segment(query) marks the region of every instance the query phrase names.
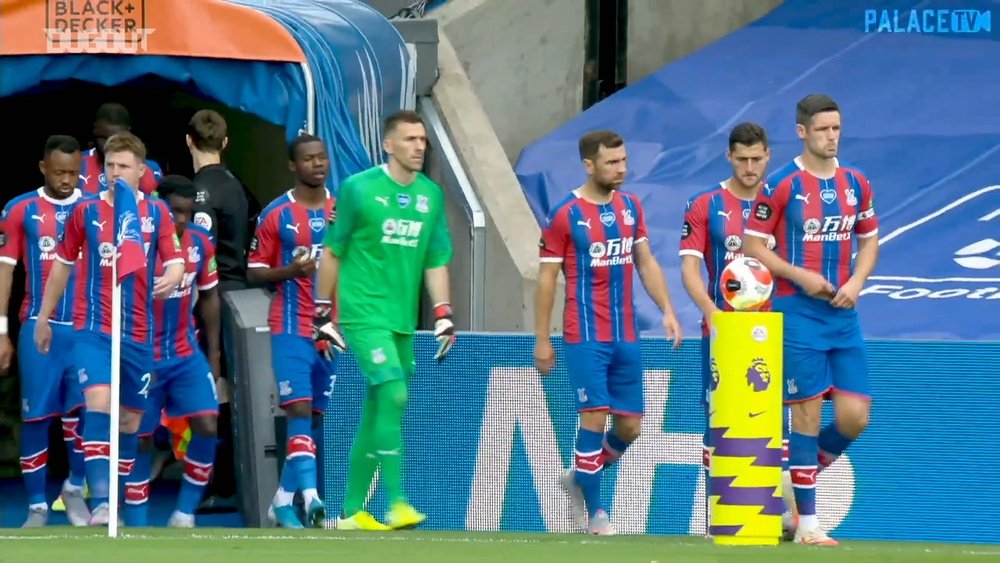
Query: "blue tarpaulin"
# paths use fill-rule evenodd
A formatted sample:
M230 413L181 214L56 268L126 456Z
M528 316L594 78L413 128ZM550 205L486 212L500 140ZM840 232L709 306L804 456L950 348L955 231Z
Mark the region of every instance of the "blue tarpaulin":
M686 334L697 336L700 313L682 290L677 250L686 199L726 178L731 172L724 156L729 130L741 121L757 121L768 130L773 154L769 169L776 170L802 151L794 128L796 103L807 93L829 93L842 107L843 131L840 159L866 172L872 183L880 223L881 257L858 306L865 335L870 338L1000 340L1000 113L995 110L1000 91L997 73L1000 56L1000 33L874 33L865 31L866 10L900 10L904 25L911 9L935 11L955 8L947 2L840 2L835 6L792 0L748 26L618 92L525 149L516 165L516 174L539 221L569 191L586 180L577 152L577 138L588 130L610 128L626 138L630 170L624 189L639 195L646 210L654 254L664 267ZM659 311L641 289L636 300L645 334L662 334ZM963 2L961 8L986 10L998 4L981 0Z
M251 114L283 127L291 140L312 121L313 131L330 143L333 169L331 190L342 179L381 160L380 131L384 116L413 105L413 70L408 49L395 27L373 8L358 0L229 0L235 4L264 13L285 28L305 54L305 63L162 55L54 54L26 54L0 57L0 97L50 89L67 80L78 80L106 86L126 85L152 76L178 83L180 88ZM173 32L168 28L156 30L163 36Z

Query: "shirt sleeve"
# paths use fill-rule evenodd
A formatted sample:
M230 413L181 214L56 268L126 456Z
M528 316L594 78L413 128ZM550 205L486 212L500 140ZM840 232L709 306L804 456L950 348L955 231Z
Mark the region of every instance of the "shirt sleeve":
M438 268L446 265L451 261L453 250L444 207L443 199L439 206L436 220L431 235L429 243L427 256L425 260L425 268L428 269Z
M73 265L80 255L83 244L85 240L85 214L86 206L82 205L78 205L73 211L64 228L63 233L56 250L56 259L65 264L69 265Z
M688 201L684 217L684 221L681 232L679 256L684 256L688 255L703 259L708 250L708 197L695 197Z
M648 241L648 234L647 225L645 219L645 211L638 199L633 197L632 201L635 205L637 215L636 222L636 240L633 242L638 243Z
M274 218L278 214L271 212L266 212L259 217L254 236L251 241L248 268L271 268L277 266L276 262L278 255L278 243Z
M855 225L855 234L860 238L868 238L876 235L878 231L878 219L874 208L873 199L873 195L869 181L863 177L859 177L861 188L860 211L858 215L858 220Z
M212 288L219 284L215 251L215 246L207 235L199 235L203 257L199 267L197 282L198 289L204 291Z
M16 200L7 204L0 216L0 262L12 265L16 265L19 261L24 237L23 227L24 219L24 205L19 205Z
M355 193L356 189L354 182L349 181L342 184L338 193L333 214L324 238L324 244L335 256L342 257L347 250L354 230L356 215Z
M158 188L163 176L161 167L157 162L147 159L145 163L147 170L140 179L139 186L140 191L148 196L154 194Z
M542 236L539 244L540 250L540 262L563 263L570 244L570 238L569 213L564 207L551 212L542 230Z
M175 263L184 263L184 258L182 252L180 241L176 234L174 223L168 210L165 203L160 200L156 200L156 204L159 209L159 222L157 234L157 253L164 267L168 266Z
M783 180L775 186L765 184L759 193L753 205L752 211L745 227L744 234L768 239L773 235L787 205L791 182Z

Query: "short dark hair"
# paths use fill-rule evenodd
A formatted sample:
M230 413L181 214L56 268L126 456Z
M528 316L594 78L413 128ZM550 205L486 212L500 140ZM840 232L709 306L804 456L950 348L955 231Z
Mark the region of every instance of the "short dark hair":
M203 151L219 152L223 150L227 134L227 124L224 118L214 110L207 109L196 112L190 120L187 129L187 133L190 137L196 149Z
M130 128L131 123L129 111L122 104L110 102L101 105L98 109L95 116L95 121L104 121L111 125L120 126Z
M384 135L390 134L400 123L419 124L426 126L422 118L417 112L409 110L401 110L391 115L385 120L384 127Z
M298 150L300 146L308 143L315 142L323 143L322 139L312 134L302 133L290 142L288 148L289 161L295 161L298 155Z
M176 175L168 175L163 178L156 191L161 199L165 200L174 195L187 199L195 199L197 191L195 186L191 180L184 176Z
M57 151L68 154L79 152L81 148L78 142L74 137L65 135L51 135L46 141L43 152L43 158L47 158L51 153Z
M597 130L586 133L579 139L579 154L581 159L594 160L602 147L611 149L620 147L624 145L624 139L616 132L609 130Z
M768 141L765 129L759 124L750 122L746 122L740 124L733 128L729 136L729 150L731 151L735 149L736 144L741 144L747 146L752 146L756 144L762 144L764 148L768 148Z
M817 114L825 112L840 112L839 105L829 96L824 94L811 94L799 101L796 107L796 123L804 126L810 124L813 117Z

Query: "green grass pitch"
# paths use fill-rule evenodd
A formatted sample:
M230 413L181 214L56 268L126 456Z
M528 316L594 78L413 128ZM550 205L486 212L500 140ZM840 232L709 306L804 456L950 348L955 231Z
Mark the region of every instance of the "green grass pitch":
M581 535L531 533L494 533L402 531L393 533L349 532L312 530L295 533L288 531L248 529L121 529L119 538L106 538L106 530L61 528L49 528L29 531L11 530L0 532L0 563L22 563L26 561L81 563L298 563L303 562L400 563L577 563L588 561L615 563L769 563L773 562L928 563L963 561L1000 561L1000 546L847 541L837 548L821 548L785 544L775 547L721 547L697 537L632 536L600 537Z

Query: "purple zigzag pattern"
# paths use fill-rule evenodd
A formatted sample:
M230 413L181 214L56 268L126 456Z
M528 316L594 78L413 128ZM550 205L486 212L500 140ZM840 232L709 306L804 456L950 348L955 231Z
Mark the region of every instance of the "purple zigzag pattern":
M713 536L735 536L743 529L743 525L714 525L710 527L710 534Z
M728 427L710 428L710 444L714 449L713 456L724 457L751 457L755 458L750 466L763 467L782 467L782 448L768 448L771 438L729 438L725 437Z
M784 503L780 495L776 497L777 487L735 487L731 485L737 477L711 477L710 494L719 496L718 506L762 506L761 511L757 514L771 516L780 516L784 511Z

